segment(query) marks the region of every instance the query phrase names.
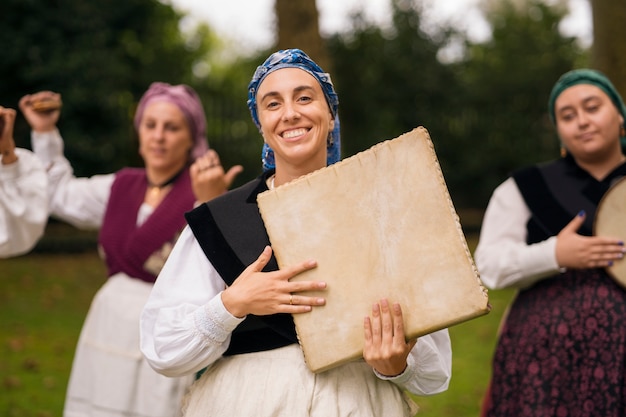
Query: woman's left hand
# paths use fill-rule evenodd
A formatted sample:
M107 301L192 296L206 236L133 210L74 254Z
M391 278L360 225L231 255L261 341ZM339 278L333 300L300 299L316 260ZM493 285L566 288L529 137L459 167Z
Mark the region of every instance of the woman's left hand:
M197 201L202 203L210 200L226 192L230 187L237 175L243 171L242 165L235 165L225 172L220 162L219 156L215 150L210 149L206 154L201 157L196 159L190 168L190 173L193 191Z
M372 317L367 316L364 320L365 344L363 354L365 361L379 373L385 376L396 376L402 373L407 365L407 357L417 340L406 342L403 323L402 311L399 303L394 303L391 307L387 299L383 299L378 303L373 304Z

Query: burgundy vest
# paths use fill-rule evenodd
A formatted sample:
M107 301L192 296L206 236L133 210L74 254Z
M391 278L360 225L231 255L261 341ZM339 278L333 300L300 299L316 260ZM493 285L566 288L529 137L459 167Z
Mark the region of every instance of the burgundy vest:
M121 272L131 277L150 282L156 281L156 274L145 269L144 265L150 256L163 249L166 244L173 244L186 223L184 213L192 209L195 201L188 169L184 169L174 183L172 188L155 210L141 226L137 226L137 217L148 186L145 170L140 168L125 168L116 173L99 236L99 244L104 253L109 276Z

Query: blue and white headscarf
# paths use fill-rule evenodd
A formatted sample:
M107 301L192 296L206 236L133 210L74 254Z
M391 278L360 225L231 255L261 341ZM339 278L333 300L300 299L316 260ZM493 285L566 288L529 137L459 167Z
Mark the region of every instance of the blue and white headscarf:
M258 118L256 96L259 86L267 75L278 69L287 68L299 68L309 73L319 82L334 119L334 129L330 134L327 143L327 166L340 161L340 125L338 115L338 97L335 91L329 74L325 72L300 49L288 49L276 52L269 56L262 65L258 66L248 87L248 98L247 103L253 120L260 132L261 126ZM275 169L274 151L265 143L263 147L262 156L263 167L264 171Z

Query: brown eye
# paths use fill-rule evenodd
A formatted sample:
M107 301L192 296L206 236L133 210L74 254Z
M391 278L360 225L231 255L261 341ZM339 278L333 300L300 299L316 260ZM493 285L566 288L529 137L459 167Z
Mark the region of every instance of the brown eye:
M593 105L595 106L588 106L586 109L586 111L590 113L594 113L598 111L599 110L599 106Z
M561 114L559 117L560 120L566 121L570 121L574 119L575 117L575 113L571 112L566 112L568 113Z
M305 102L313 101L312 100L312 98L308 96L302 96L298 98L298 101Z

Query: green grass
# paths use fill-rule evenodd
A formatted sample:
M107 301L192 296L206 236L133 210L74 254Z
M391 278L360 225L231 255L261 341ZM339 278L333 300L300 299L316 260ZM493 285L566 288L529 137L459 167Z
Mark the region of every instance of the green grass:
M0 260L0 367L0 415L7 417L61 417L66 387L75 346L83 321L92 298L96 291L104 283L105 273L103 263L95 253L61 255L55 254L32 254L12 259Z
M453 362L452 377L449 388L446 392L428 397L414 397L420 408L419 416L446 417L455 417L478 416L483 396L487 387L491 372L491 360L495 346L497 330L503 313L512 297L514 291L490 291L489 296L492 308L491 313L449 328L452 345Z
M0 260L0 397L0 415L6 417L61 417L65 392L76 342L86 313L93 296L104 281L106 273L102 262L95 252L74 254L55 254L33 253L17 258ZM490 362L494 347L496 334L501 316L514 293L510 291L489 291L492 310L489 314L450 328L453 350L453 375L448 392L428 397L415 397L421 409L419 416L454 417L477 416L490 374Z

